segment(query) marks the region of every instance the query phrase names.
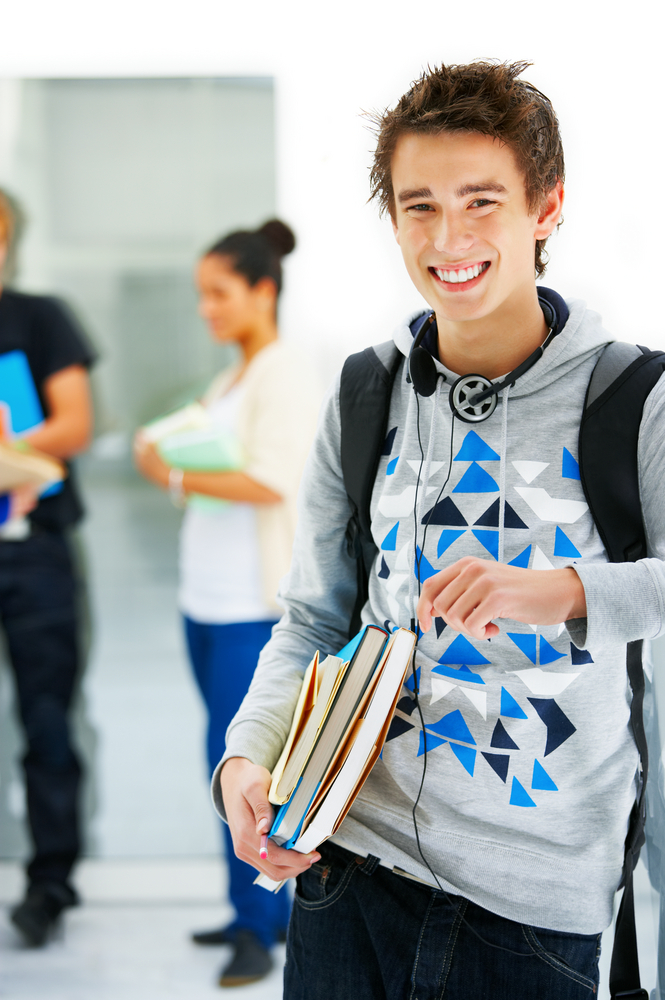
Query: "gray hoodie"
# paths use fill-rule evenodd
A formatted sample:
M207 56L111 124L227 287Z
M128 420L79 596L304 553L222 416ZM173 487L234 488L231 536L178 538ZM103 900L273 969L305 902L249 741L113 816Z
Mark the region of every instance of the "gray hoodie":
M612 339L602 328L600 317L580 302L570 302L568 322L533 368L502 394L493 416L475 426L453 419L446 395L457 376L436 362L443 375L433 396L417 399L401 368L393 390L386 442L371 500L372 530L378 549L362 619L392 629L410 624L418 597L414 553L419 552L421 580L468 554L542 571L573 565L585 587L588 617L559 626L537 627L501 619L499 636L478 642L454 632L440 619L419 639L416 661L426 738L415 706L412 678L406 683L383 753L334 841L432 884L431 866L444 890L462 896L508 919L567 932L596 934L611 922L614 893L620 880L628 818L635 797L638 757L629 725L630 690L625 667L625 644L632 639L658 637L665 629L665 506L659 496L665 476L665 380L661 380L646 403L639 441L639 477L650 557L633 564L610 564L584 499L576 458L580 419L589 378L602 347ZM243 756L272 770L288 732L302 674L314 651L335 652L344 645L356 589L356 567L345 551L345 530L350 510L340 471L339 381L326 400L301 487L298 526L291 570L280 588L285 613L262 654L250 690L228 730L226 757ZM395 332L395 344L406 357L412 343L411 318ZM412 816L426 761L426 777L417 812L419 851ZM212 788L218 810L223 814L217 773Z

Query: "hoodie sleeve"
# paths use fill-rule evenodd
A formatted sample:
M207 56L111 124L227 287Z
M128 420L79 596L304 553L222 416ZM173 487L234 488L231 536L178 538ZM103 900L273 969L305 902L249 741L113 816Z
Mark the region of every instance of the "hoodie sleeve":
M226 734L226 751L213 777L213 800L218 811L224 815L218 776L222 764L231 757L244 757L271 770L275 765L288 735L304 672L317 649L324 655L337 652L348 640L348 629L357 591L356 562L347 555L345 533L351 510L343 481L340 459L339 378L324 401L315 440L306 464L298 499L298 520L290 572L281 583L278 601L286 610L262 652L249 690Z
M575 644L592 652L608 644L624 643L643 638L653 639L665 633L665 506L661 487L665 480L665 376L663 376L649 395L644 409L638 444L638 469L641 504L646 533L648 557L633 563L607 563L579 564L574 567L583 582L587 603L586 631L583 619L569 624L569 631Z

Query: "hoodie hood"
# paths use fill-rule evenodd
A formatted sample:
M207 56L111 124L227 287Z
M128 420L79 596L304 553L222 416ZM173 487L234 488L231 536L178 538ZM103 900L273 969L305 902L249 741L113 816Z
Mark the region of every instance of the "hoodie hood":
M516 381L510 392L512 398L524 397L539 391L567 375L585 361L599 352L602 347L615 339L603 328L601 316L588 308L583 300L565 300L569 313L566 323L541 357L527 372ZM413 341L412 324L420 317L424 317L429 310L420 309L410 314L394 333L394 343L403 355L408 357ZM437 370L443 374L447 385L451 385L459 376L434 357Z

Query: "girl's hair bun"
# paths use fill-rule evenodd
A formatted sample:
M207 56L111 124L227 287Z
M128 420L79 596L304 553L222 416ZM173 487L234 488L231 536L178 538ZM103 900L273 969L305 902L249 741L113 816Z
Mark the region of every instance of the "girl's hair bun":
M267 221L256 231L265 237L274 252L281 258L291 253L294 249L296 245L296 241L295 236L291 228L279 219L274 218Z

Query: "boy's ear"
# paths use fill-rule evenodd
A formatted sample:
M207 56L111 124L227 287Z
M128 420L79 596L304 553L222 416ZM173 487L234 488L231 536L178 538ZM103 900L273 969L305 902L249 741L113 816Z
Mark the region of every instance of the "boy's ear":
M538 214L534 236L538 240L546 239L555 229L561 219L562 210L564 198L564 191L562 182L558 180L555 185L546 195Z

